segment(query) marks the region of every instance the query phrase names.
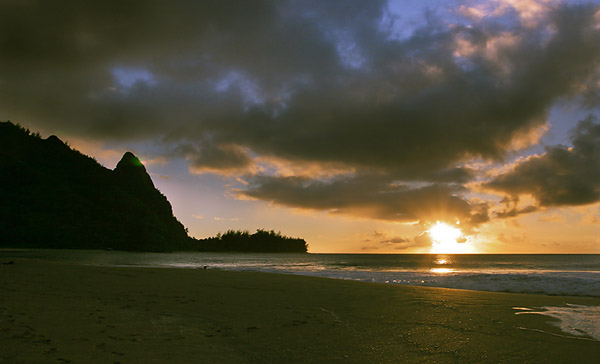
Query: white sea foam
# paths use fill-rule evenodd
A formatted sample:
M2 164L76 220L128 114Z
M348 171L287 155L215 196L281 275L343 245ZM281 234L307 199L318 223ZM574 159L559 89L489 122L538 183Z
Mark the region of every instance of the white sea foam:
M341 279L349 279L372 282L424 286L489 291L520 293L534 293L570 296L591 296L600 297L600 275L593 272L558 272L536 273L531 272L495 273L465 272L458 272L442 273L422 271L402 272L331 271L322 271L318 272L297 272L297 274L306 274Z
M586 306L580 305L568 304L563 307L542 307L541 310L535 310L528 308L514 307L520 311L515 314L535 314L548 316L559 320L551 323L561 328L560 329L564 332L571 335L585 337L589 337L594 339L600 341L600 306Z

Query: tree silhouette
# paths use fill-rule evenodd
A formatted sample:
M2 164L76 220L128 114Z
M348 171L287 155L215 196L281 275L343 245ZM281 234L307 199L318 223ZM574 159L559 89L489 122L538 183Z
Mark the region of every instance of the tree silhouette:
M223 234L220 233L215 237L198 240L198 250L203 251L223 252L226 251L249 252L270 252L289 253L293 252L298 253L305 253L308 249L308 245L304 239L287 237L278 232L259 229L251 235L248 231L239 231L229 230Z

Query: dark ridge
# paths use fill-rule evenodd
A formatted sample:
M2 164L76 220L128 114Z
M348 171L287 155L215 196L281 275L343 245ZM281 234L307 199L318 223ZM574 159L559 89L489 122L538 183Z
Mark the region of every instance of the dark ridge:
M47 143L59 146L66 146L63 141L58 138L57 136L53 135L52 135L45 139Z
M230 231L217 237L198 240L188 236L185 228L173 215L172 207L165 196L156 189L143 164L132 152L126 152L113 171L102 166L93 159L71 148L57 137L53 135L45 139L27 129L9 122L0 122L0 247L22 248L105 249L136 251L171 251L180 250L215 251L278 252L307 252L307 243L302 239L286 237L272 231L259 230L253 234Z
M172 208L166 197L155 188L143 165L135 155L127 151L113 172L102 166L93 159L71 148L54 135L44 139L24 128L9 122L1 122L0 127L0 247L74 248L83 249L107 249L145 251L166 251L195 249L196 242L188 236L184 227L173 215Z

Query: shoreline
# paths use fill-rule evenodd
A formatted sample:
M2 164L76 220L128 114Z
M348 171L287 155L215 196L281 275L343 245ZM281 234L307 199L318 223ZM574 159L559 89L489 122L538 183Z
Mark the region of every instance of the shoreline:
M535 309L573 304L599 306L600 299L589 297L551 296L372 283L288 274L197 269L88 266L20 258L16 258L14 264L0 267L0 319L1 325L0 340L8 348L0 353L0 363L70 362L75 363L337 363L415 363L426 362L449 363L534 363L595 362L600 342L566 334L553 324L551 317L536 315L515 315L518 307Z
M223 253L148 253L78 250L54 250L48 249L15 251L9 252L0 250L0 259L24 258L68 262L101 266L134 267L208 268L236 271L257 271L321 277L358 281L496 292L504 292L600 298L600 282L597 268L600 263L600 255L588 255L584 258L575 259L570 255L559 254L557 258L545 258L550 255L535 255L532 259L511 255L506 258L475 258L471 255L420 255L416 258L396 254L385 256L335 254L331 255Z

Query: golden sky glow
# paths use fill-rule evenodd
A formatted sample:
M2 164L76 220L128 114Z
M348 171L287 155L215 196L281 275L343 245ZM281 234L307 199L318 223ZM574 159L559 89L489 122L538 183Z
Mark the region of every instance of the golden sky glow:
M119 2L91 1L89 6L66 6L61 2L0 2L0 30L6 39L0 43L0 119L18 123L47 136L55 134L112 169L125 151L132 151L143 161L156 186L170 199L175 214L194 237L207 237L231 229L255 231L259 227L308 240L311 252L408 253L600 253L600 5L600 0L471 0L455 2L440 0L381 0L346 2L255 1L250 9L240 2L177 2L134 2L126 12ZM49 12L56 18L47 22Z

